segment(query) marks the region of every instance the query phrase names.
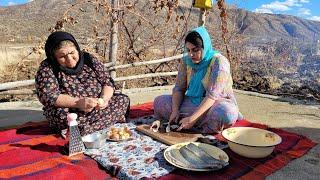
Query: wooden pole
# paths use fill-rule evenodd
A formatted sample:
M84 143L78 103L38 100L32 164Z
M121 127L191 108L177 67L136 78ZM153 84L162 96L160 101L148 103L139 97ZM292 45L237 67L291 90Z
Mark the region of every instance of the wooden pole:
M197 24L200 26L204 26L205 25L206 15L206 9L200 9L199 23Z
M36 90L34 89L23 89L19 90L14 90L0 91L0 95L29 95L36 94Z
M157 77L166 76L175 76L179 73L176 71L172 72L166 72L152 73L136 75L124 77L118 77L113 80L117 82L122 81L124 81L123 83L122 92L125 88L125 82L127 80L131 80L145 78ZM6 90L11 88L13 87L4 88L6 87L1 87L0 95L31 95L36 93L35 89L31 89L15 90ZM26 84L24 83L25 84L14 85L14 87L20 86L24 86ZM30 81L28 85L30 85L30 84L32 80L27 80ZM34 79L32 83L33 85L34 83ZM13 82L11 83L15 83L17 82ZM2 83L1 85L3 85Z
M127 68L140 66L143 65L147 65L161 63L170 61L178 59L181 59L183 56L183 54L179 54L179 55L174 56L161 59L148 61L136 62L129 64L114 66L108 66L108 68L105 64L106 69L107 67L111 72L111 70Z
M1 84L0 85L0 91L6 90L14 88L26 86L32 85L36 82L35 81L34 79L30 80L26 80L13 82L9 82Z
M115 65L116 64L118 47L118 17L119 5L119 1L117 0L112 0L112 8L113 8L112 12L111 21L111 35L110 46L109 57L109 61ZM116 72L117 71L113 70L111 72L110 70L111 76L112 78L116 78Z
M145 78L155 77L168 76L175 76L179 73L176 71L172 72L166 72L152 73L142 74L130 76L122 77L118 77L114 79L115 82L120 81L131 80Z
M180 54L175 56L161 59L154 60L148 61L138 62L130 64L116 66L112 63L113 62L104 64L104 67L109 70L114 70L118 69L134 67L138 66L145 65L160 63L171 61L182 58L184 54ZM32 80L15 81L15 82L0 83L0 91L5 91L11 89L27 86L36 84L35 83L35 79L30 79ZM119 81L120 80L125 80L132 79L132 77L126 78L128 77L120 77ZM146 76L142 76L142 78L149 77L155 77L153 76L147 75ZM170 73L168 74L160 74L160 76L164 75L175 75ZM155 74L155 76L158 76L159 76L159 74ZM117 81L116 77L115 80Z

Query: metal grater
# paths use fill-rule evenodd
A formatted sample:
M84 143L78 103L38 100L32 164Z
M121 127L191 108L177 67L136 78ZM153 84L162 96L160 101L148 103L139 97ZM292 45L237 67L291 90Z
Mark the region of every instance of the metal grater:
M73 113L69 113L67 116L69 127L69 156L72 156L77 154L82 153L85 151L85 147L82 141L80 133L77 124L78 126L77 120L76 122L77 116L77 114Z

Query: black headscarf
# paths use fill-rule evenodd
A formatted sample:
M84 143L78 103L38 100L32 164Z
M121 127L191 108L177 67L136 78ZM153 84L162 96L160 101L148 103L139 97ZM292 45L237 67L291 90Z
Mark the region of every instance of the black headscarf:
M75 74L79 73L82 69L84 65L84 57L77 42L73 36L69 33L60 31L55 31L57 32L53 32L48 38L45 45L45 50L48 62L49 62L52 67L56 70L61 71L67 74ZM74 68L69 68L61 66L57 61L54 56L54 54L53 50L58 46L61 41L65 41L63 40L69 40L73 42L76 47L76 48L79 53L79 60L77 64Z

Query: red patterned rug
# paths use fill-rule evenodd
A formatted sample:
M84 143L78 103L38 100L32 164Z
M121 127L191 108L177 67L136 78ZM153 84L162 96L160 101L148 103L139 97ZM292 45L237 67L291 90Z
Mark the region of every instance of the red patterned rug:
M84 155L75 156L71 158L63 154L63 145L67 142L58 135L50 133L47 122L33 123L33 122L8 130L0 131L0 179L10 178L19 179L69 179L73 177L76 179L112 179L112 177L98 164L92 159ZM230 149L225 149L230 159L230 166L219 171L209 172L193 172L181 170L177 170L172 173L158 179L212 179L216 178L223 179L263 179L286 165L291 161L302 156L317 144L316 143L301 135L274 128L270 128L264 125L253 123L245 120L237 123L235 126L247 126L260 128L269 130L276 133L282 137L282 143L276 147L273 153L266 158L256 159L251 159L242 157L234 153ZM133 106L129 117L134 118L153 114L152 103Z

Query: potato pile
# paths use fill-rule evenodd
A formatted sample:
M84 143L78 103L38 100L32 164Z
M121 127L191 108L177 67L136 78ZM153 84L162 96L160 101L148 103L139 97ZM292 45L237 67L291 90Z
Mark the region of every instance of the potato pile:
M128 127L119 128L113 127L112 126L110 130L107 134L107 138L114 140L124 140L130 138L132 135L132 133Z

